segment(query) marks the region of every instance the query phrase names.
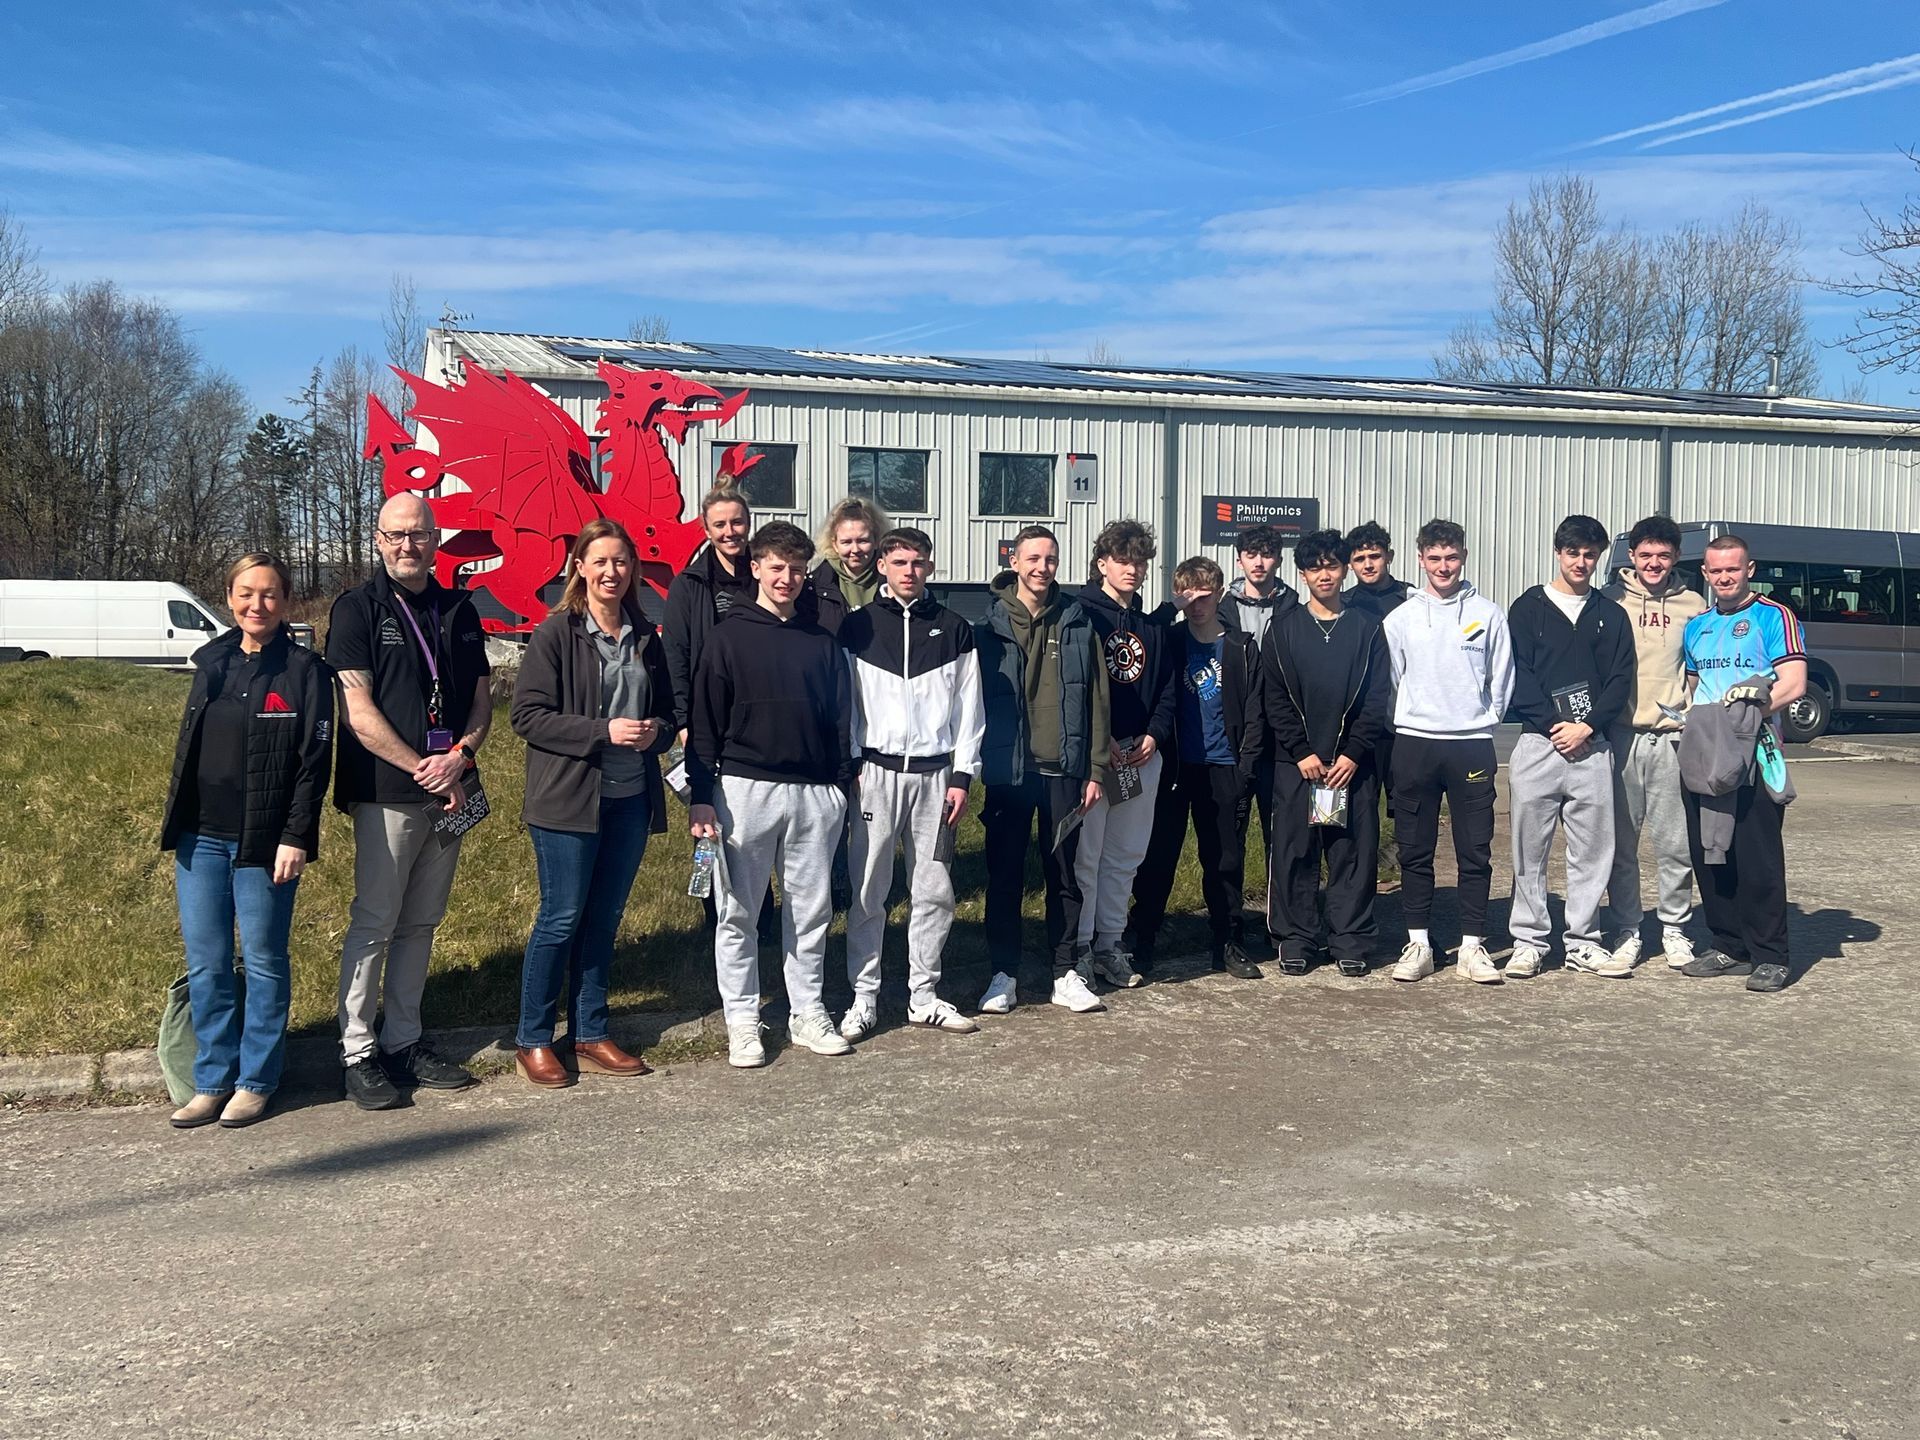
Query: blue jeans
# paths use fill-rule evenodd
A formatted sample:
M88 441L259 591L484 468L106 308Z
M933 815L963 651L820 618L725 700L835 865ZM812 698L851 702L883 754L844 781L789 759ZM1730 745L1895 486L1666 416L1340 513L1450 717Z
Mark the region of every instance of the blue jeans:
M290 999L289 936L298 880L276 885L268 868L236 865L237 843L191 832L181 836L176 851L177 904L187 961L190 1001L197 1046L193 1075L196 1092L217 1096L238 1089L271 1095L281 1081ZM243 1002L235 976L234 942L237 918L245 980Z
M614 940L650 834L650 809L644 789L633 796L601 800L597 832L579 833L529 826L541 891L540 907L526 947L517 1045L526 1048L552 1045L561 995L565 990L569 1038L582 1043L608 1039L608 991Z

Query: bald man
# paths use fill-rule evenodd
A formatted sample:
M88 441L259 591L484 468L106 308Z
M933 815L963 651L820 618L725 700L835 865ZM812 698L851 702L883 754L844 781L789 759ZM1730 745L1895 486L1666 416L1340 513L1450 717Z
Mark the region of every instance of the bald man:
M382 566L367 583L340 596L332 608L326 655L338 675L345 719L337 746L335 804L352 817L356 843L355 894L341 958L339 1002L345 1093L364 1110L389 1109L402 1103L401 1085L457 1090L474 1081L465 1069L434 1054L422 1038L421 1003L435 930L445 914L461 841L433 831L436 819L465 805L474 765L490 728L489 670L479 618L466 593L446 590L433 576L439 529L422 499L402 494L383 505L374 534Z

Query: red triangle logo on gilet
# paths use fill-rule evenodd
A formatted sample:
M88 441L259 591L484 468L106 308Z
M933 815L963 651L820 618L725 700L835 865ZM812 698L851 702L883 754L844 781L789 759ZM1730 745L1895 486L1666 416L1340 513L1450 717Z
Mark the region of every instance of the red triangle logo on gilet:
M263 707L264 713L292 713L292 708L284 698L278 694L270 692L266 697Z

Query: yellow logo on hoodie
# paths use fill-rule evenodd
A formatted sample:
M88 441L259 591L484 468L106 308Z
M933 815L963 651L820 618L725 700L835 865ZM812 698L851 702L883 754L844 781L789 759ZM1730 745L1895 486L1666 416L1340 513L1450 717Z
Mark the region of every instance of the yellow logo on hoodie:
M1463 638L1471 640L1479 637L1484 630L1484 622L1476 620L1462 627Z

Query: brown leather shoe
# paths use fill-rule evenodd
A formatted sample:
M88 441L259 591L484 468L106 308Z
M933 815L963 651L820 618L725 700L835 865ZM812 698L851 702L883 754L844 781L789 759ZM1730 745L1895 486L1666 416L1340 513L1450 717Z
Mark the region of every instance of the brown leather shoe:
M640 1077L651 1073L651 1067L638 1057L625 1052L610 1040L575 1043L571 1048L575 1064L580 1071L626 1078Z
M534 1085L549 1088L563 1088L575 1084L575 1078L562 1064L552 1048L547 1046L517 1048L515 1066L519 1074Z

